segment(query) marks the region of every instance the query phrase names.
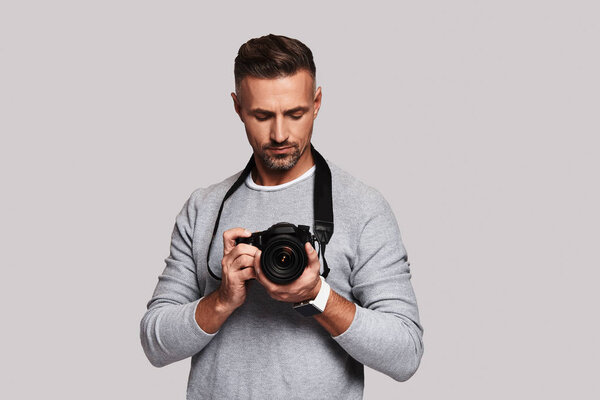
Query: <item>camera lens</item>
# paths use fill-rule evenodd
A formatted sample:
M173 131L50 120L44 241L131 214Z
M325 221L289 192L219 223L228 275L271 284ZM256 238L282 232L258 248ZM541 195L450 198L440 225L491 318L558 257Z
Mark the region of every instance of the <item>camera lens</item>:
M261 266L267 278L276 283L283 284L290 283L299 277L302 273L307 263L307 259L305 253L303 244L296 238L290 235L283 234L274 236L266 245L261 258Z
M293 265L295 257L292 249L286 246L286 247L281 248L274 258L274 261L277 266L282 269L286 269Z

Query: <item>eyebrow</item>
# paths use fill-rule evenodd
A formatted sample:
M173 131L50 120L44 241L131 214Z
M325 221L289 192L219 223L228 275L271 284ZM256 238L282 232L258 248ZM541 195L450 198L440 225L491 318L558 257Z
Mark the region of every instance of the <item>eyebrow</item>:
M303 106L300 106L284 111L284 115L288 115L297 113L298 112L307 112L309 109L309 107ZM274 112L267 110L259 108L256 108L249 111L253 114L258 114L258 113L272 116L272 115L276 114Z

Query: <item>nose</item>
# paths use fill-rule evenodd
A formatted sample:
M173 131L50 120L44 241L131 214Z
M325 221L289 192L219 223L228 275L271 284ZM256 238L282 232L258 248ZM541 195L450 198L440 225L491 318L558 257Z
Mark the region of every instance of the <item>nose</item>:
M289 135L286 128L284 118L279 116L273 118L273 122L271 127L270 138L273 142L278 143L282 143L286 141Z

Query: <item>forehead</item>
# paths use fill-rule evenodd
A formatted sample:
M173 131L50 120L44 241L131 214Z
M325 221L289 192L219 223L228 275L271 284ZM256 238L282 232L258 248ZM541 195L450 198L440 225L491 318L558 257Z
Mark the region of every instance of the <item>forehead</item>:
M248 76L243 79L240 86L240 96L244 107L253 108L274 109L299 106L308 106L312 102L313 88L313 80L309 73L303 69L293 75L269 79L259 78Z

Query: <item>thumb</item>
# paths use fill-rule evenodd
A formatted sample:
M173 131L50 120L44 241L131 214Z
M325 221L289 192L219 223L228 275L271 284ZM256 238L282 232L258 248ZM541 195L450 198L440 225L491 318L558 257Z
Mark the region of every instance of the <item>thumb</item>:
M320 272L320 265L318 253L313 247L310 242L306 242L305 247L308 259L308 264L307 268L314 269L315 269Z

